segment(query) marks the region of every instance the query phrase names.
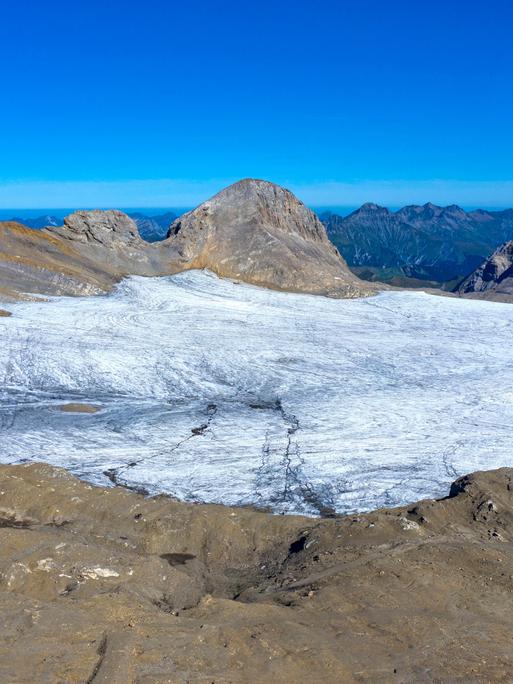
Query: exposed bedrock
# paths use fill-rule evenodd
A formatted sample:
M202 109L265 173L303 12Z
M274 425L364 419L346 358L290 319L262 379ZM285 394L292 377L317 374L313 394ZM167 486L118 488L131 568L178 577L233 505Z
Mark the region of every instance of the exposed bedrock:
M181 257L189 268L207 268L222 276L241 279L258 285L292 291L311 292L346 297L360 296L372 291L372 287L356 278L350 271L337 250L329 240L324 227L315 214L286 189L261 180L245 179L227 188L194 210L175 220L169 231L167 244L178 250Z
M181 503L162 496L149 499L120 488L98 489L48 465L0 466L0 680L11 683L46 682L234 683L318 681L329 684L349 682L510 682L513 654L511 649L513 572L513 469L504 469L470 475L455 481L447 499L422 501L405 507L325 520L270 515L248 509Z
M141 239L134 221L120 211L79 211L67 217L63 226L34 231L15 223L0 223L0 298L7 299L23 293L62 294L89 294L107 291L125 275L160 276L196 268L208 268L219 275L273 288L343 297L355 297L371 293L375 286L363 282L351 273L335 247L330 243L323 225L314 214L289 191L266 181L247 179L234 184L173 223L166 240L150 244Z
M513 241L508 241L497 248L490 257L483 262L475 271L468 276L459 287L458 291L460 295L470 296L498 301L513 302Z

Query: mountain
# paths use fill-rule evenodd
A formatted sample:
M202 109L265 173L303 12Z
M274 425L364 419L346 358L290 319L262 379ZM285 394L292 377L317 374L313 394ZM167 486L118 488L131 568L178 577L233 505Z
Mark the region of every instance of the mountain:
M411 205L394 212L372 203L368 203L346 217L330 214L323 217L329 237L338 248L351 268L362 277L395 281L406 278L442 282L462 279L480 265L483 260L504 240L513 238L513 210L494 212L480 210L467 212L455 205L440 207L430 203L421 206Z
M350 271L337 250L330 242L323 225L315 214L286 189L263 180L245 179L228 187L194 210L178 218L171 227L168 238L189 268L207 268L222 276L237 279L268 287L292 291L302 291L346 297L360 296L370 291Z
M66 219L64 227L34 230L17 223L0 222L0 297L15 298L26 293L41 294L98 294L109 290L127 270L127 263L119 264L128 249L132 250L135 261L138 250L135 244L127 248L118 236L109 238L109 231L125 216L117 212L82 212ZM91 222L100 221L99 214L105 224L104 241L91 229ZM81 214L87 216L88 220L83 222L81 235L78 223ZM144 244L138 236L136 227L131 220L125 217L132 225L138 240Z
M49 226L36 232L14 222L0 222L0 294L11 296L22 293L61 294L90 294L108 291L125 275L161 276L196 268L207 268L220 275L271 288L346 297L362 296L374 291L375 287L364 283L351 273L335 247L331 244L319 219L289 191L268 182L246 179L225 189L193 211L174 221L165 240L149 243L142 239L133 219L119 211L79 211L67 217L63 226Z
M58 226L62 224L62 218L52 215L44 215L39 217L31 218L25 218L13 217L9 222L19 223L33 229L41 229L47 226Z
M141 213L136 212L134 213L128 213L129 217L133 219L137 226L141 238L148 242L156 242L165 238L169 230L170 226L177 217L176 213L170 212L161 215L147 216Z
M126 214L136 223L140 235L146 242L155 242L165 238L171 224L177 217L175 213L169 212L159 215L155 215L149 216L139 212ZM46 227L57 227L62 225L63 221L62 217L51 215L46 215L33 218L24 218L14 217L8 221L14 223L18 223L33 229L42 229Z
M508 301L513 299L513 241L508 241L497 248L490 257L483 262L475 271L462 282L458 289L459 293L465 295L475 295L483 298Z

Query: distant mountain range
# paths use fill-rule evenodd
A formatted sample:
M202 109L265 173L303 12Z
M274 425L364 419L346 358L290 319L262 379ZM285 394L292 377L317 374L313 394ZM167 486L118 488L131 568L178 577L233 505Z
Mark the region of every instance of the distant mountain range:
M127 214L135 221L140 235L146 242L155 242L165 238L170 226L178 215L172 212L167 212L163 214L148 216L139 212ZM34 229L40 229L51 226L55 227L63 224L64 216L48 215L44 215L34 218L27 218L13 217L8 221L18 223Z
M61 217L50 215L43 215L38 217L32 218L28 218L14 217L6 220L10 222L20 223L21 224L34 229L41 229L50 226L57 226L62 225L63 221L63 217Z
M136 224L140 235L142 239L148 242L156 242L165 238L171 225L177 217L176 213L168 212L160 215L148 216L138 212L128 214Z
M440 207L430 203L421 206L411 205L394 212L372 203L367 203L346 217L330 213L320 214L329 236L342 254L353 271L366 280L380 280L398 285L425 284L426 280L435 286L445 283L447 288L451 289L478 267L500 244L513 237L513 209L498 211L477 210L468 212L455 205Z

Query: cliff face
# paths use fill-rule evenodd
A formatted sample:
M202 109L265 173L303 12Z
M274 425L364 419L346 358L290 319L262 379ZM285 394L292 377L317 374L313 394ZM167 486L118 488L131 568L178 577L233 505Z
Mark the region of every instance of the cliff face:
M141 239L135 222L120 211L79 211L67 217L62 227L49 227L36 232L14 223L0 223L0 287L5 297L25 292L47 294L88 294L106 291L125 275L159 276L194 268L208 268L219 275L273 288L346 297L362 296L371 292L373 288L352 275L337 251L329 241L324 228L316 216L287 190L263 181L245 180L231 186L173 223L166 240L150 244Z
M458 289L459 294L472 295L484 298L508 301L513 300L513 241L508 241L495 250L495 252L487 259L467 278L463 282Z
M426 500L404 507L326 520L271 515L246 509L180 503L163 496L149 499L125 490L95 488L45 464L0 467L0 681L5 682L110 682L186 683L221 682L290 684L307 680L333 684L364 682L510 682L513 659L511 648L513 553L513 470L505 469L464 477L454 483L448 497L440 501Z

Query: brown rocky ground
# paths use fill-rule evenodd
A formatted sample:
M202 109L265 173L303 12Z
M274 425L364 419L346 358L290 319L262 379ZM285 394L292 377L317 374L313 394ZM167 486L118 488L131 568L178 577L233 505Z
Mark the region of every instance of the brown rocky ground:
M351 682L512 682L513 661L513 469L472 474L455 482L448 498L438 501L427 500L401 508L325 520L271 515L253 510L180 503L166 497L146 498L119 488L105 489L89 486L62 470L39 464L0 467L0 682L21 683L197 684L322 682L328 684Z

